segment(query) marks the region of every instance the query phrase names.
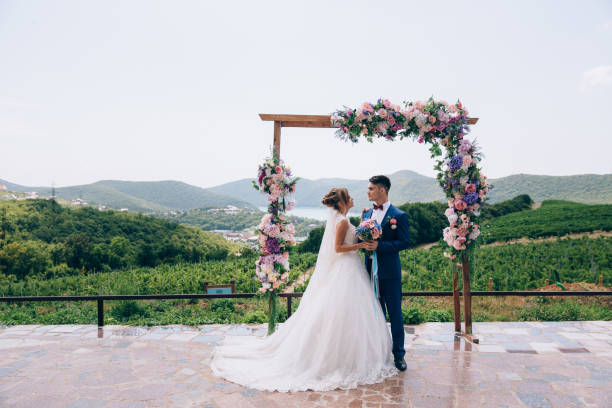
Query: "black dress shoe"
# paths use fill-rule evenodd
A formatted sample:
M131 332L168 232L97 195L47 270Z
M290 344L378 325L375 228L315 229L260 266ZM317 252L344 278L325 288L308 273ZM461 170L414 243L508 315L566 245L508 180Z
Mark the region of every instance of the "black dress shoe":
M396 368L401 371L405 371L407 369L407 365L403 357L402 358L396 359L394 359L394 363Z

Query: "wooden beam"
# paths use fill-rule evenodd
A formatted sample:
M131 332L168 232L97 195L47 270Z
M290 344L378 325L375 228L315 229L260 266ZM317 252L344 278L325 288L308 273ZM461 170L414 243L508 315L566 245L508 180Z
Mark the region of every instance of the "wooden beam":
M295 121L282 121L281 124L282 127L293 127L316 128L332 128L332 125L330 120L328 120L324 122L317 122Z
M316 122L331 121L331 115L306 115L284 114L259 114L260 118L264 121L272 121L293 122L297 121L308 122Z

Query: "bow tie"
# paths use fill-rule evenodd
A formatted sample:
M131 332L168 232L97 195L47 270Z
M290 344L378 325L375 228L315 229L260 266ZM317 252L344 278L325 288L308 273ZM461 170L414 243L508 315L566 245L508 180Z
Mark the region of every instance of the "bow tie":
M373 206L374 210L381 210L382 212L383 208L383 205L379 205L375 204Z

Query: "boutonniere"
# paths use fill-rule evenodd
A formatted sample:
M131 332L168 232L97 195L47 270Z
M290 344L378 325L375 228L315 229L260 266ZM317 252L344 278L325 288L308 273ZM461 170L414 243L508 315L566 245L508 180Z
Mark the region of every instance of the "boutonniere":
M397 220L395 218L391 218L389 215L387 218L386 216L387 221L390 223L391 227L391 229L396 229L397 227Z

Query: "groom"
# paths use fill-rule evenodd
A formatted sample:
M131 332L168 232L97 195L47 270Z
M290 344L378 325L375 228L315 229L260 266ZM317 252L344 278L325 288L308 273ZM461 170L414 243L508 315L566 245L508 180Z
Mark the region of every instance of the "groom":
M400 371L404 371L407 367L404 357L405 353L404 344L404 329L401 305L401 269L399 255L399 251L406 249L409 245L409 231L407 214L399 210L389 202L388 195L391 185L390 179L382 174L369 178L368 195L369 200L375 203L374 208L364 210L362 214L362 220L373 218L382 226L382 237L373 243L373 248L376 252L378 265L379 300L384 316L388 312L391 325L394 361L395 365ZM372 259L369 255L366 259L366 267L371 277L372 271Z

